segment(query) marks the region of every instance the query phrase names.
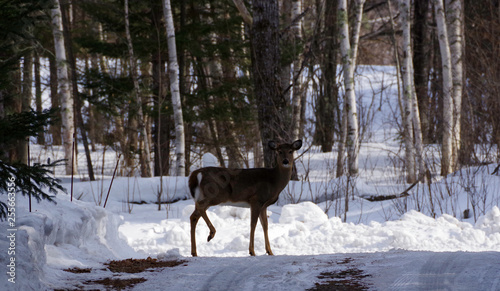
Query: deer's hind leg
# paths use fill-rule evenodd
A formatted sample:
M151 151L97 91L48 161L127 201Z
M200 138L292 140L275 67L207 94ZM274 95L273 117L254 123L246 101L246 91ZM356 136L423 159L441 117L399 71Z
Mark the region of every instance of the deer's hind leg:
M191 252L192 256L197 257L196 242L195 234L196 226L201 215L197 208L195 208L195 209L190 217L191 235Z
M195 209L190 217L191 231L191 250L192 256L197 256L196 245L196 233L195 235L196 230L196 226L200 217L202 217L205 221L210 230L210 233L206 241L210 241L215 235L216 231L214 226L213 226L206 213L206 208L202 207L197 203L195 203Z
M202 219L203 218L210 230L209 237L208 235L207 242L208 242L215 236L216 230L214 226L213 226L206 213L206 209L200 209L199 211L201 215Z

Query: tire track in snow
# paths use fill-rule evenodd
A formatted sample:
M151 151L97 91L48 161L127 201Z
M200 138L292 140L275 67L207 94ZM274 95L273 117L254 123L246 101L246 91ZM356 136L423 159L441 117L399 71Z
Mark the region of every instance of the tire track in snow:
M454 252L452 253L438 253L432 254L420 270L419 281L419 288L425 290L500 290L500 253L487 252L480 253Z
M375 290L390 290L397 291L402 290L409 291L432 290L449 290L458 291L481 290L496 291L500 290L500 252L481 252L477 253L467 252L415 252L395 251L397 252L379 253L381 257L373 260L367 267L367 272L375 274L371 281Z
M223 268L217 271L205 282L204 286L201 290L205 291L226 290L258 290L255 283L255 279L262 275L263 270L267 270L266 266L269 263L264 263L260 260L256 260L250 263L251 257L246 259L241 259L236 263L224 266Z
M224 290L254 291L267 290L303 290L313 287L315 282L319 280L317 277L322 271L330 270L337 267L335 262L344 256L330 255L325 256L263 256L251 258L226 258L219 261L222 265L220 264L210 271L211 274L199 290L205 291Z
M423 288L423 290L456 290L455 281L456 275L462 273L465 266L457 253L439 253L441 254L431 255L425 264L421 268L419 276L419 288Z

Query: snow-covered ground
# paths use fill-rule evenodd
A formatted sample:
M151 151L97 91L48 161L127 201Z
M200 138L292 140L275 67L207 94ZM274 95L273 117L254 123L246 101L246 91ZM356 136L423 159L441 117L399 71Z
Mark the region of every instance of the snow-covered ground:
M314 287L320 273L345 272L354 274L356 270L362 272L361 280L367 288L375 290L500 290L500 175L491 175L495 165L466 168L445 178L435 176L431 184L419 184L409 192L409 197L377 202L369 202L365 197L400 193L407 188L398 155L401 150L395 135L392 111L393 102L390 70L386 68L381 72L365 72L358 95L366 99L363 104L374 107L373 119L360 152L360 175L356 179L334 178L336 153L322 153L312 146L296 163L302 181L292 181L282 193L278 202L268 208L270 241L275 257L265 255L263 231L259 223L256 230L255 249L257 257L248 257L250 222L249 209L218 205L209 209L208 216L217 230L216 236L209 243L205 240L209 232L204 221L200 220L197 229L198 258L190 258L190 234L189 217L195 207L187 188L187 177L163 177L163 184L159 178L116 177L110 190L107 205L103 208L111 181L111 174L116 161L116 153L101 148L93 155L105 175L98 175L98 181L91 182L84 179L85 173L84 158L80 159L80 174L75 181L72 202L69 194L59 193L55 199L57 204L44 201L33 204L32 213L28 212L28 199L17 195L15 227L0 221L0 261L5 271L0 272L0 290L74 290L105 289L102 285L89 281L104 278L145 278L146 282L135 284L133 290L303 290ZM103 264L111 260L148 257L186 262L176 267L135 274L112 274ZM31 146L32 158L41 160L62 158L60 149ZM55 170L70 194L70 178ZM435 148L430 147L425 151L430 163L437 157ZM71 268L91 269L90 273L75 274L63 270ZM164 189L160 198L164 203L159 211L156 203L160 189ZM344 211L346 203L344 195L347 188L349 211ZM464 217L464 211L469 212L469 218ZM9 281L15 275L15 284Z
M68 194L59 194L56 199L57 205L48 202L34 203L32 213L27 213L27 198L17 197L16 266L16 284L9 283L6 271L0 274L0 290L90 289L104 287L83 281L116 276L104 270L103 263L111 260L148 257L186 260L184 265L155 272L148 272L123 276L144 278L148 281L135 285L134 290L260 290L302 290L313 287L320 273L341 270L360 269L368 276L362 281L373 290L500 290L500 209L495 205L473 224L444 213L435 219L412 209L395 220L383 221L383 212L391 209L393 202L368 202L358 198L352 204L348 220L357 220L363 209L379 214L367 223L344 222L338 217L328 217L320 206L308 201L269 207L269 231L271 244L275 257L265 255L263 233L259 225L256 232L256 258L248 257L249 227L249 209L226 206L214 207L207 212L217 231L215 238L207 243L204 238L208 235L208 229L202 220L197 229L199 258L190 258L189 216L194 208L192 200L183 200L164 206L159 212L157 204L128 204L123 200L128 178L119 178L114 183L106 209L96 206L94 202L71 201ZM1 262L8 262L7 250L10 242L7 235L1 235L0 240ZM94 269L90 274L73 274L62 270L76 267ZM144 189L153 188L160 178L151 178L138 186ZM77 182L75 188L90 193L91 182ZM153 191L143 190L141 201L153 199ZM177 191L186 193L186 186L179 186ZM2 230L8 229L3 221ZM109 185L109 178L103 185Z

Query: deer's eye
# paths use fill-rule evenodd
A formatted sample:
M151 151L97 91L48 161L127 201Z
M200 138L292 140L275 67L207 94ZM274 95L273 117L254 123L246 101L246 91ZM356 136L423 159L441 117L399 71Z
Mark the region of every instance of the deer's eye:
M280 155L283 154L283 153L280 149L278 152Z
M291 150L290 149L289 154L292 154L294 152Z

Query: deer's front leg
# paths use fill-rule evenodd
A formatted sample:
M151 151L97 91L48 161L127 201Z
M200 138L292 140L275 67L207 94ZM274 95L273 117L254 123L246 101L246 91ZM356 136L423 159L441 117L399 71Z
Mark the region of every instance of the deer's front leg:
M260 211L260 208L252 205L251 208L251 225L250 236L249 253L251 256L255 256L254 245L254 238L255 230Z
M263 228L265 239L265 245L266 251L268 255L273 255L273 253L272 253L269 241L268 232L268 228L267 211L267 207L264 207L260 212L260 218L261 224Z

